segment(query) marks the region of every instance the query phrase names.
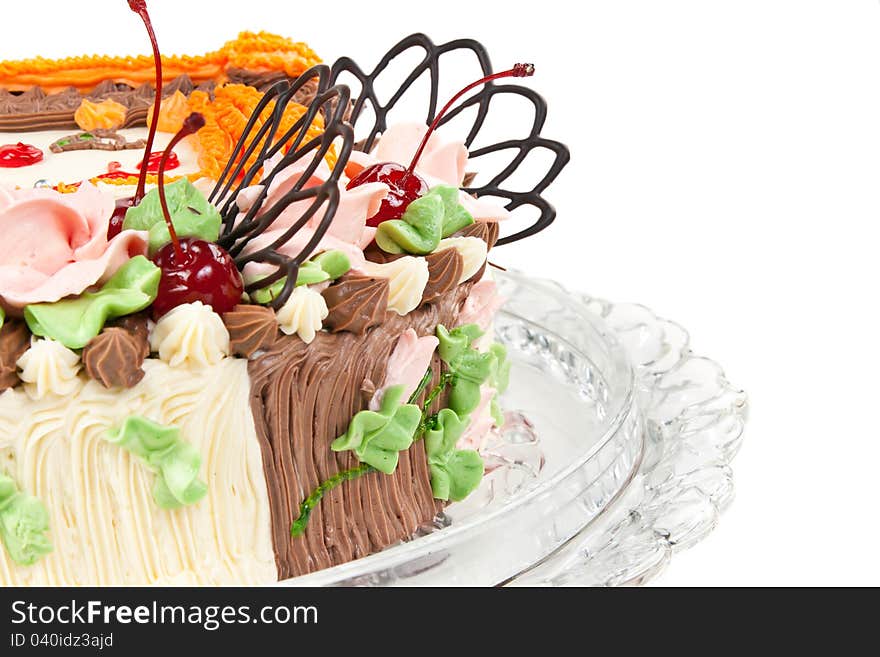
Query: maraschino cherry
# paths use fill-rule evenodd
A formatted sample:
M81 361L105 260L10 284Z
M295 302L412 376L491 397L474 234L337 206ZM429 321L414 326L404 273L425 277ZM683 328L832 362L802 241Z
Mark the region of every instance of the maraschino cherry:
M442 118L463 95L478 86L497 79L509 77L528 77L534 75L535 67L531 64L516 64L513 68L487 76L470 84L454 95L435 117L408 167L392 162L382 162L366 167L346 185L349 190L368 183L379 182L386 184L389 188L389 192L383 200L377 213L366 221L368 226L376 227L384 221L401 218L409 204L429 191L426 181L415 173L416 166L431 136L438 126Z
M164 174L168 159L168 155L181 139L198 131L206 123L202 114L194 113L188 116L179 132L173 137L160 162L157 181L161 208L172 241L160 249L152 260L162 271L157 297L152 306L154 319L158 319L177 306L198 301L210 306L219 314L227 312L240 302L243 291L243 282L234 261L226 251L216 244L195 238L179 238L172 222L164 189Z
M115 208L108 225L108 239L112 239L121 232L128 208L138 205L144 196L148 166L157 129L160 109L163 83L162 63L157 41L147 8L145 0L128 0L128 4L131 10L140 16L146 28L151 43L155 68L155 86L156 90L155 104L146 142L144 159L141 165L137 188L134 196L118 199Z

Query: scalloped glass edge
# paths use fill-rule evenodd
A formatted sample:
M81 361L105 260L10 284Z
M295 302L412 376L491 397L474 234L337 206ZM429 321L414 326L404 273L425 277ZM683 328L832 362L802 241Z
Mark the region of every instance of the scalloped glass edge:
M746 393L730 384L718 363L692 353L689 333L677 323L661 318L644 306L636 304L616 304L584 294L574 295L614 331L632 363L639 403L647 423L646 450L637 477L613 505L554 554L507 584L517 586L606 586L643 585L658 575L669 565L672 555L695 545L715 528L722 514L734 500L734 484L731 463L740 448L749 410Z
M537 280L515 272L497 273L501 290L509 296L498 333L502 342L517 343L522 352L541 363L542 376L555 374L568 380L600 420L590 447L565 456L571 463L501 501L489 498L476 502L476 517L452 511L428 534L358 560L279 583L283 585L343 585L500 584L527 586L604 585L641 584L657 574L668 564L673 551L691 546L714 529L720 514L733 499L731 462L740 444L748 407L744 393L730 386L718 364L692 354L687 333L678 324L661 319L642 305L612 303L569 291L554 281ZM504 553L487 559L487 552L499 546L499 537L506 541Z

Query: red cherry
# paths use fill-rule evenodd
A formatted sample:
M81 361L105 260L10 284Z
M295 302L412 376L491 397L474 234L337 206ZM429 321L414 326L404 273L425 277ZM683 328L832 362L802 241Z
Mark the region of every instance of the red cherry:
M375 227L387 220L400 219L411 202L429 191L427 183L415 173L416 166L431 136L439 125L441 120L458 99L473 88L491 81L507 77L528 77L534 74L534 66L530 64L516 64L513 68L484 77L470 84L453 96L435 117L425 134L409 166L405 167L397 163L391 162L379 163L366 168L351 180L346 188L350 190L361 185L372 182L385 183L389 188L389 193L383 200L377 213L366 221L368 226Z
M157 320L178 305L199 301L210 306L219 314L227 313L242 300L243 282L234 261L226 251L216 244L194 238L183 238L179 240L180 258L174 243L168 243L154 256L153 261L162 271L157 297L152 306L153 317Z
M124 220L128 209L133 206L135 201L134 197L121 198L116 200L115 208L110 218L108 226L107 239L111 240L122 232Z
M377 213L367 220L367 225L375 227L387 220L401 218L408 205L414 200L428 192L428 185L422 178L413 173L408 173L407 168L399 164L390 162L376 164L364 169L348 183L347 189L352 189L361 185L374 182L380 182L386 184L389 188L388 194L383 200Z

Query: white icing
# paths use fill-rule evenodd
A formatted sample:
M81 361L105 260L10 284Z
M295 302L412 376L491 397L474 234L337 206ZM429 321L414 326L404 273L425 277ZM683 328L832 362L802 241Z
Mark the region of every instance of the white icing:
M200 302L195 302L176 307L159 320L151 333L150 340L152 351L158 353L161 360L174 367L208 366L217 364L230 353L230 336L220 316L210 307Z
M295 288L289 299L276 313L276 318L282 332L288 335L297 335L307 344L311 343L322 327L322 323L329 313L326 303L320 292L308 286L300 286Z
M265 585L278 580L271 537L270 509L261 451L250 406L250 384L245 359L226 359L214 367L184 371L151 358L144 363L145 379L131 390L106 391L97 381L85 381L77 393L64 397L49 396L33 401L18 387L0 395L0 465L27 493L37 496L48 509L52 552L30 567L15 565L0 546L0 585ZM118 426L132 413L181 429L181 437L194 446L203 457L199 476L208 486L208 495L197 504L171 512L157 507L151 494L156 478L138 458L104 440L108 430Z
M400 315L406 315L420 305L424 290L429 278L429 271L426 259L412 256L405 256L394 261L382 264L367 261L361 268L368 276L387 278L389 282L389 288L388 309L393 311Z
M32 338L31 346L20 358L17 363L26 394L32 399L38 400L50 395L63 397L71 394L81 386L78 374L81 368L80 358L77 354L60 343L52 339Z
M37 180L47 180L53 185L59 182L72 183L106 173L108 162L115 161L120 162L122 170L132 173L138 173L137 165L143 160L144 149L135 149L115 151L87 150L53 153L49 149L50 144L59 139L82 131L75 129L64 129L29 132L0 132L0 143L16 143L20 141L33 145L43 151L44 157L41 162L27 167L3 169L2 178L4 184L13 187L31 188ZM174 148L180 162L179 167L168 172L168 176L177 176L200 171L197 154L189 140L185 140ZM119 198L133 193L133 187L99 183L97 187ZM146 139L148 131L145 126L116 131L129 140ZM163 150L173 135L169 133L157 132L153 151Z
M470 278L479 271L486 261L488 251L486 242L479 238L475 237L449 237L441 240L435 252L441 251L448 248L455 248L463 258L463 273L458 283L462 283Z

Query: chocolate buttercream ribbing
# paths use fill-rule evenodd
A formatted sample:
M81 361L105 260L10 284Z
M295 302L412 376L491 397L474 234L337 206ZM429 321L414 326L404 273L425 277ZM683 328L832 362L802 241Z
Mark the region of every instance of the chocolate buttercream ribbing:
M74 114L84 99L99 102L110 99L128 108L122 127L127 128L146 125L148 108L154 103L155 91L152 85L144 84L135 88L105 80L87 94L82 94L73 87L48 95L38 86L19 94L0 89L0 131L12 131L19 132L56 129L78 129ZM162 91L163 99L179 91L188 96L196 89L212 91L214 84L195 86L188 75L180 75L164 85Z
M359 464L351 452L335 453L329 448L333 439L345 432L352 417L365 407L362 388L366 382L383 381L387 363L399 336L410 327L420 336L433 335L438 324L453 326L471 286L463 284L434 304L424 306L404 317L388 312L383 324L360 336L350 333L319 333L309 346L296 337L282 336L272 349L248 363L252 389L251 404L262 451L270 502L273 540L280 580L304 574L359 558L411 537L421 527L430 523L443 504L433 499L423 440L401 454L397 471L391 476L373 472L328 492L312 514L306 534L295 539L290 536L291 522L298 517L300 503L316 486L334 474ZM440 359L435 353L432 365L437 383L440 373Z
M0 392L18 385L19 381L16 363L29 347L31 335L25 323L17 320L7 320L0 330Z

